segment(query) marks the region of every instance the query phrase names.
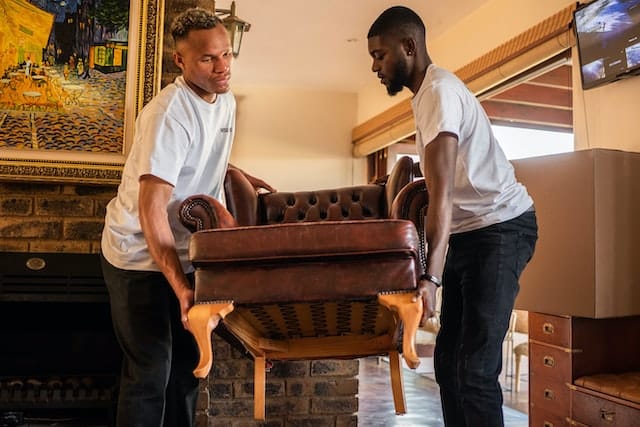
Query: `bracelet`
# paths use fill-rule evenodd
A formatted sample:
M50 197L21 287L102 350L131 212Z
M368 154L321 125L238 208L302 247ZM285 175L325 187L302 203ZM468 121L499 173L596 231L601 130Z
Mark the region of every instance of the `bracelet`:
M426 274L422 274L419 279L422 280L426 280L431 282L437 286L439 287L442 285L442 281L438 277L425 273Z

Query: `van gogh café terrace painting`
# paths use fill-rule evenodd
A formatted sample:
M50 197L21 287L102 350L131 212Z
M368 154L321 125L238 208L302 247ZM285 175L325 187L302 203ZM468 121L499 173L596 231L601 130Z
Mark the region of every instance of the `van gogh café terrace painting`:
M84 152L121 153L123 149L124 110L129 8L128 0L0 0L0 149L27 151L54 150L70 150Z

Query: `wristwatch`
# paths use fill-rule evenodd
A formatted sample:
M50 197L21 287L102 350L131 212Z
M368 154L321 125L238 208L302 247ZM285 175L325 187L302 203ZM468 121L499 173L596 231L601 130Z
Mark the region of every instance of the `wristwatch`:
M421 275L419 279L422 280L426 280L431 282L437 286L439 287L442 285L442 281L438 277L425 273Z

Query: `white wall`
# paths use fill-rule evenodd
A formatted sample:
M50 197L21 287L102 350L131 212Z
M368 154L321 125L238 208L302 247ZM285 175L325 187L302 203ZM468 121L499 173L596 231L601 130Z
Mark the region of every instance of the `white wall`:
M364 159L353 159L351 155L351 132L356 123L357 95L353 93L332 92L294 88L242 87L234 86L233 91L236 96L238 108L236 136L231 158L231 163L264 180L281 191L307 190L339 187L365 182Z
M640 131L638 131L638 118L640 114L640 76L636 76L584 91L580 89L580 79L576 52L574 58L574 122L575 144L576 149L607 148L635 152L640 152Z

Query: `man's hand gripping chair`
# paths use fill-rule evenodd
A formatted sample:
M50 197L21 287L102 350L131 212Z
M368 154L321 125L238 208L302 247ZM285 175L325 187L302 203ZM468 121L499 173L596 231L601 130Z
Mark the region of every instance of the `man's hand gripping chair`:
M415 368L420 364L415 347L415 337L422 311L422 301L412 302L419 277L423 271L421 260L424 256L420 237L427 199L423 181L413 183L414 165L410 158L404 157L396 166L385 182L339 189L289 193L283 192L258 194L239 171L229 169L225 182L227 207L233 216L211 197L198 195L183 201L180 212L182 223L193 231L190 247L190 258L195 268L195 304L189 312L189 323L200 350L200 361L194 373L198 378L208 376L212 363L211 333L220 320L255 358L254 397L254 418L265 418L265 361L272 360L351 358L385 354L389 356L392 388L396 414L406 413L399 354L401 350L408 366Z

